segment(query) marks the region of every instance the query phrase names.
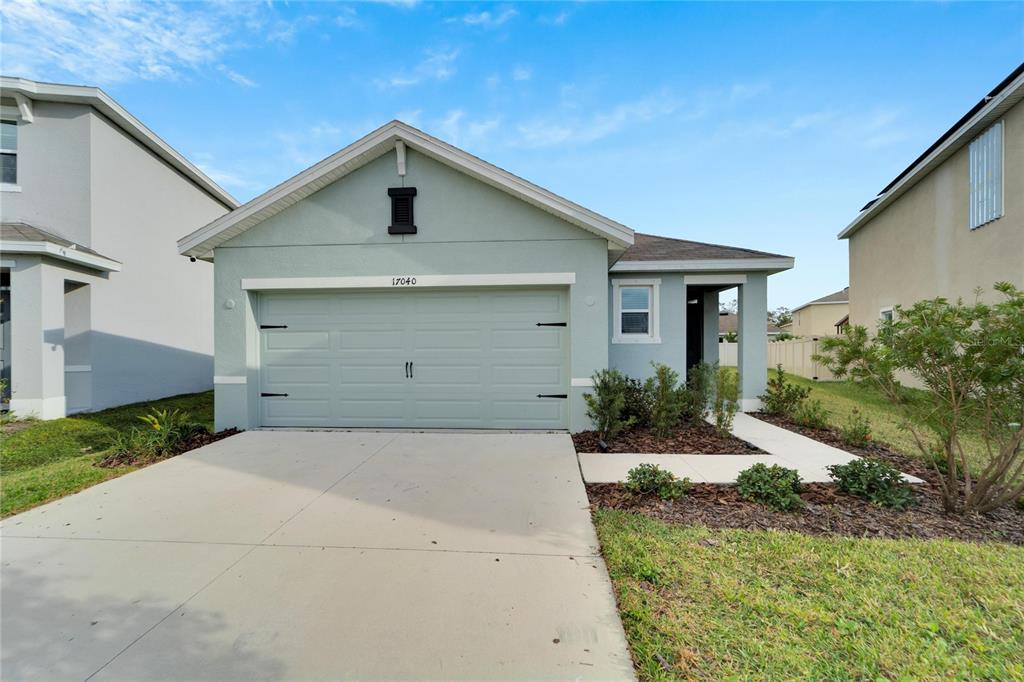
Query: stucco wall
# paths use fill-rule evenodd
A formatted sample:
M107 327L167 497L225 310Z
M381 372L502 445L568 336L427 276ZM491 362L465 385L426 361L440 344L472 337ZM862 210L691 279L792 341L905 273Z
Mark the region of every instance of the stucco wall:
M212 388L213 350L212 265L203 261L193 263L178 254L175 240L224 214L227 209L96 112L91 115L91 148L93 249L122 262L122 271L111 275L108 286L93 287L92 296L92 409Z
M391 212L386 188L403 186L392 151L215 249L216 373L217 377L247 377L247 384L218 383L216 387L216 419L218 428L256 426L258 360L250 299L241 289L241 278L546 272L576 272L576 283L570 287L570 327L571 377L589 378L596 369L607 366L607 241L418 153L409 150L404 186L416 187L415 211L416 235L394 236L386 234ZM586 425L582 386L570 390L570 428L579 429Z
M898 304L909 305L919 300L940 296L973 300L976 287L986 289L986 299L995 300L992 284L1003 279L1024 288L1024 105L1018 104L1004 116L1004 216L973 231L969 227L969 152L966 145L855 233L849 239L851 323L874 327L881 309Z
M660 279L658 308L660 343L609 343L609 366L619 370L628 376L643 380L653 374L652 362L668 365L684 377L686 372L685 295L682 273L633 273L613 276L608 285L608 296L611 297L612 285L616 281ZM614 326L614 302L609 297L608 338L612 339Z
M815 336L836 335L835 323L849 313L849 303L834 303L832 304L818 304L810 305L793 313L793 323L786 331L791 334L804 337Z

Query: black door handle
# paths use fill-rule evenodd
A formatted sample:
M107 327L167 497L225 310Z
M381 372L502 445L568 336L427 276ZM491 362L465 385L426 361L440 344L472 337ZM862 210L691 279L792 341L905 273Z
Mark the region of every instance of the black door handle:
M407 361L405 364L405 378L409 378L410 374L409 373L410 366L409 368L410 363Z
M411 360L409 363L409 368L410 378L414 378L414 364Z

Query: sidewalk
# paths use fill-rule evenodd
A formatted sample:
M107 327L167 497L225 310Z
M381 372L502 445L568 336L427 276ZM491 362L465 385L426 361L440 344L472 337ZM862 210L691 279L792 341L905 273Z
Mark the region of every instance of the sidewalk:
M835 464L843 464L859 458L847 452L739 412L735 417L732 434L758 447L769 454L739 454L733 455L581 453L578 456L584 480L591 483L624 481L630 469L641 463L653 463L693 482L734 484L738 473L756 463L775 464L797 470L804 482L832 482L825 467ZM904 474L904 478L910 483L921 483L920 479Z

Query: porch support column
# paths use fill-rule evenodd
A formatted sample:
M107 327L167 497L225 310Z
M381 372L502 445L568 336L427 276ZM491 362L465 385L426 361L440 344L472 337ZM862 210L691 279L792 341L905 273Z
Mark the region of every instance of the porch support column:
M758 410L761 406L759 396L765 392L767 381L767 275L760 273L747 273L745 283L738 287L738 362L740 398L740 409L745 412Z
M35 416L41 419L63 418L67 412L64 388L64 280L59 272L43 263L38 257L16 255L16 265L11 268L11 411L18 416Z
M703 362L713 365L719 361L719 291L706 291L703 295Z

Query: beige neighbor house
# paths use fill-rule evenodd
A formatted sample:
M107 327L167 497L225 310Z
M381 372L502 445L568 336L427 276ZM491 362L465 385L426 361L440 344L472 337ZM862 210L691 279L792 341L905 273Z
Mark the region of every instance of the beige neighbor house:
M979 286L988 300L995 300L992 284L1003 280L1024 288L1024 104L1024 63L981 100L862 209L859 214L838 236L849 241L850 277L850 323L874 328L878 319L892 316L893 307L935 297L973 299Z
M226 192L103 91L93 87L38 82L14 77L0 77L0 318L0 376L7 385L2 399L16 415L47 419L129 403L210 389L213 384L213 265L179 256L175 238L224 214L239 204Z
M795 336L804 337L830 336L839 334L847 322L849 315L849 286L843 289L806 303L792 310L792 322L780 326L782 330Z

